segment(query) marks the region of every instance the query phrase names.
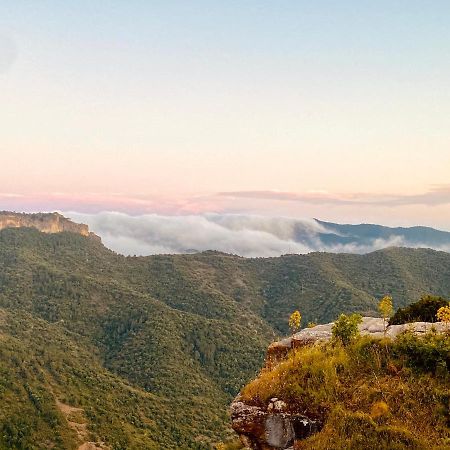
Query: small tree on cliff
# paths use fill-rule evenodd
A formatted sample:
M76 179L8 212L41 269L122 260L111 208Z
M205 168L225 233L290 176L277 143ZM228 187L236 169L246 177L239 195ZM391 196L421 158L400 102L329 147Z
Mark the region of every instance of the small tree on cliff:
M379 310L384 322L384 333L386 334L387 327L387 323L388 319L392 316L393 312L393 306L392 297L387 295L380 300L378 307Z
M300 329L301 321L302 317L299 311L297 310L290 315L289 322L289 326L293 334Z
M332 335L334 341L339 341L345 346L349 345L352 340L359 336L359 331L358 326L362 321L362 316L359 314L352 314L348 316L342 313L334 323L332 327Z

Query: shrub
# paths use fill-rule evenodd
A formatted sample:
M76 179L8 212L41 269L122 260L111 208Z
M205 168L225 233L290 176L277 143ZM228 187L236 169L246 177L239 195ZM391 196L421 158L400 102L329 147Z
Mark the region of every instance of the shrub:
M420 337L408 332L397 337L393 344L393 351L397 356L402 357L409 366L417 370L428 372L436 373L437 369L442 373L442 369L450 371L450 336L444 334L428 333L424 337Z
M358 314L352 314L348 316L344 314L341 314L334 324L332 328L332 332L333 340L341 342L345 347L355 338L359 336L358 326L362 321L362 316Z
M449 301L441 297L429 295L425 296L422 296L420 300L404 308L399 308L389 321L389 325L395 325L419 321L430 322L436 322L436 314L440 307L444 307L449 305Z

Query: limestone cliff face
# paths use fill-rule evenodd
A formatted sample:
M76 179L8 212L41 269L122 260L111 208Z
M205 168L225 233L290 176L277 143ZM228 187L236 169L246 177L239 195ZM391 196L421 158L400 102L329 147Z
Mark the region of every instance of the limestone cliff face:
M44 233L49 233L70 232L100 240L100 238L93 233L90 232L88 226L84 224L79 224L75 223L58 213L40 213L30 214L2 211L0 214L0 230L6 228L13 228L26 227L35 228Z

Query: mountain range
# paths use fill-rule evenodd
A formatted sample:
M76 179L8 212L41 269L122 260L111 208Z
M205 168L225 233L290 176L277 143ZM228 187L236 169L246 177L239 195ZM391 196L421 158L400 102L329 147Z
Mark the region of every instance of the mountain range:
M450 290L450 253L427 249L390 248L363 255L319 253L268 258L245 258L214 251L186 255L124 256L106 248L100 240L69 231L44 233L34 228L6 228L0 231L0 398L3 406L0 412L0 448L77 448L120 449L204 449L231 436L226 406L243 385L257 373L269 342L287 333L287 319L294 308L302 311L303 321L328 322L342 312L360 312L366 315L376 315L378 298L388 293L393 296L395 307L407 305L426 293L448 297Z
M450 232L442 231L429 227L420 226L406 227L390 227L372 224L360 224L356 225L348 224L339 224L322 221L315 219L317 223L324 227L329 232L319 233L321 241L326 245L345 245L352 244L362 246L370 246L379 241L389 243L398 243L408 247L450 248Z

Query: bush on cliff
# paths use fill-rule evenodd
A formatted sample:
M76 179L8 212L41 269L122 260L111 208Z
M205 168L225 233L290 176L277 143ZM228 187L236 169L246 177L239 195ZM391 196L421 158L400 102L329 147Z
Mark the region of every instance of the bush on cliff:
M439 296L425 295L418 301L404 308L399 308L389 321L389 325L395 325L407 323L423 321L424 322L437 322L436 314L440 307L449 306L449 301Z
M340 341L344 346L349 345L353 339L357 338L359 335L358 325L362 322L362 316L359 314L353 314L349 315L341 314L340 315L333 325L332 330L333 339L336 341Z

